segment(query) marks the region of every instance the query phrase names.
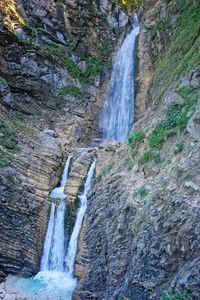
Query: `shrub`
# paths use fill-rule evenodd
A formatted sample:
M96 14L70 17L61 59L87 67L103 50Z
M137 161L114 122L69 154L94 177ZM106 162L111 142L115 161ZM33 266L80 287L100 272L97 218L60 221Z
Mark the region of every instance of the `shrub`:
M176 23L176 29L167 42L165 54L163 55L156 68L154 74L153 79L156 84L157 82L157 94L159 94L161 88L167 90L171 82L181 75L187 74L191 69L195 69L199 64L200 58L199 45L200 41L200 37L198 33L199 27L199 16L200 2L198 1L178 0L175 1L174 10L178 9L180 13ZM163 24L159 24L158 28L159 27L163 28ZM156 100L160 103L161 98Z
M157 22L154 26L154 28L155 32L156 30L160 31L164 31L165 30L167 25L166 22L167 21L161 20Z
M149 190L143 186L141 186L137 191L137 193L141 196L139 197L144 198L146 195L147 197L147 195L149 192Z
M60 94L61 95L68 94L75 97L80 98L84 96L84 95L81 91L77 86L69 85L70 86L66 86L61 89Z
M144 132L141 130L139 130L134 132L128 136L128 143L130 147L132 154L133 155L135 155L137 152L139 146L142 141L144 140L145 136Z
M144 151L142 155L141 155L139 159L139 163L143 164L147 162L152 160L153 161L156 163L161 163L163 160L160 155L159 153L156 153L150 149L148 149Z
M108 164L104 167L102 169L98 177L100 178L105 177L109 174L111 170L114 165L114 162L113 162L109 164Z
M169 106L166 113L166 118L159 122L157 124L154 129L150 134L148 138L148 143L150 148L156 148L161 149L163 144L168 137L175 134L175 129L178 130L182 131L186 128L188 121L190 117L188 114L189 111L194 111L195 105L196 102L198 98L196 94L193 90L186 88L182 88L178 90L183 97L184 95L184 104L180 105Z
M179 153L183 151L183 143L179 142L176 142L174 145L174 152L175 154Z
M180 292L179 291L175 293L174 294L165 292L161 297L161 300L188 300L192 299L190 293L186 291Z

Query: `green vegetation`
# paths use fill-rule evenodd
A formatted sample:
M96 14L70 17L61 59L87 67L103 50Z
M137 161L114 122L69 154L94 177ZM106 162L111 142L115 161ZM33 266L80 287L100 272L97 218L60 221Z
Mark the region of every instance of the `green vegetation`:
M93 77L99 74L101 66L106 66L106 65L103 61L93 56L89 55L85 55L78 53L79 57L86 62L86 66L84 70L81 70L77 64L71 59L68 52L66 48L53 46L47 43L43 43L43 48L45 49L51 54L57 57L65 63L67 67L68 71L72 77L77 78L83 83L87 83L91 77Z
M26 26L25 20L22 18L18 12L17 7L16 1L14 0L3 0L5 1L0 1L0 10L3 11L4 15L4 24L6 24L7 28L14 33L15 33L15 27L13 24L13 20L19 21L17 22L22 26Z
M159 93L154 101L156 105L161 101L162 97L161 95L165 94L170 83L181 74L182 75L187 74L190 70L195 68L199 64L200 58L200 53L199 49L200 41L199 29L200 23L199 13L200 9L200 2L196 1L178 0L175 5L174 10L180 10L180 16L177 21L176 29L171 39L168 43L168 48L155 70L154 77L154 82L158 83L161 88L157 88ZM162 22L163 23L158 23L157 27L163 30L166 25Z
M167 110L166 117L166 118L158 123L157 124L155 128L151 133L148 138L148 143L150 148L156 148L161 149L163 144L167 138L175 133L173 129L179 130L181 131L185 129L190 116L188 116L188 112L193 112L195 107L195 103L197 102L197 98L196 93L193 93L193 90L189 90L188 88L184 88L184 95L181 89L179 92L184 98L184 104L180 105L169 106ZM187 94L186 92L187 89Z
M14 126L12 122L9 121L6 115L2 111L0 114L0 167L3 167L9 164L11 160L13 154L17 152L18 150L17 142L16 137L16 131Z
M150 192L149 191L146 187L142 186L137 190L137 194L139 194L142 199L146 196L148 196L146 195Z
M38 81L34 80L26 80L25 83L25 87L28 89L32 90L36 90L40 88L40 83Z
M167 21L161 20L159 21L154 25L153 29L156 31L159 30L157 31L162 31L166 30L167 23L165 22Z
M74 201L75 202L67 202L65 210L65 226L66 228L70 228L70 230L73 224L73 222L75 218L77 209L78 209L80 201L78 196L77 196Z
M97 46L97 48L96 48L100 56L103 61L107 61L110 57L110 55L112 52L112 44L110 39L103 41L101 45ZM123 33L120 31L122 30L118 28L114 28L115 34L119 35L119 34ZM116 31L119 30L119 32Z
M160 155L161 154L157 153L151 149L150 151L150 149L146 149L139 158L139 163L143 164L149 161L154 161L155 163L159 163L163 162L163 160Z
M112 0L113 3L117 3L118 5L122 5L126 7L129 10L127 11L132 11L139 8L142 2L142 0Z
M2 77L0 77L0 84L1 84L6 87L8 87L8 84L6 80Z
M174 145L174 153L177 154L183 151L183 146L184 148L183 143L179 142L176 142Z
M164 32L166 30L167 26L167 21L165 20L161 20L159 21L153 26L152 27L150 33L150 39L153 40L155 39L157 35L157 31L162 32Z
M182 168L178 165L177 165L173 168L174 174L175 172L175 177L177 181L181 181L184 173L184 169Z
M140 6L142 2L142 0L110 0L111 3L117 4L121 6L125 6L126 7L128 11L132 11L138 9Z
M0 114L0 167L3 167L7 165L12 161L13 157L14 154L18 153L19 149L17 138L17 131L19 131L27 136L28 136L34 139L35 138L34 134L34 130L29 126L22 120L21 120L16 116L11 116L1 111Z
M174 294L165 292L162 296L161 299L162 300L188 300L192 299L190 293L186 291L180 292L179 291L175 293Z
M192 180L193 178L193 176L192 171L191 173L190 171L186 173L184 177L185 180Z
M138 130L132 133L128 136L128 143L131 150L131 152L133 156L137 153L138 149L139 146L142 141L144 140L145 136L144 132L142 130Z
M84 95L81 91L77 86L69 85L70 86L66 86L61 89L60 94L61 95L68 94L75 97L79 98L84 97Z
M155 148L157 151L162 148L164 142L170 137L175 135L179 132L183 132L186 128L189 119L191 115L194 111L196 102L198 101L198 89L191 89L187 87L182 87L176 90L184 99L184 103L180 105L168 106L167 110L165 119L164 119L157 123L155 127L148 137L148 147L139 158L139 162L143 164L151 160L157 163L159 163L163 161L160 156L158 152L155 152ZM183 144L177 141L174 145L174 153L180 153L183 149Z
M186 128L189 119L191 115L194 111L196 102L198 101L198 89L191 89L187 87L182 87L176 91L184 98L184 103L180 105L168 106L165 119L158 122L153 130L149 135L147 139L148 141L148 147L139 158L139 162L143 164L151 160L157 163L161 163L163 160L160 156L158 152L162 147L165 141L170 137L175 135L179 132L183 132ZM180 142L176 142L174 145L174 153L180 153L183 149L183 144Z
M102 179L102 178L107 176L110 172L114 165L114 162L113 162L109 164L108 164L104 167L102 169L99 175L98 174L98 179Z

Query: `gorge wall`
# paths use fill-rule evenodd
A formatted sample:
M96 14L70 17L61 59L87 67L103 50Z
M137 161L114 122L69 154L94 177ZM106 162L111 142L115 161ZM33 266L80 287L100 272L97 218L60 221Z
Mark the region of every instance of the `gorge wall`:
M200 158L199 154L200 146L199 114L200 82L199 56L200 38L199 24L200 7L197 1L161 1L145 1L139 12L141 23L141 28L138 48L139 70L139 91L137 98L140 105L140 116L128 138L128 143L124 145L111 144L98 152L98 163L96 181L89 198L88 208L81 235L76 267L76 274L80 280L74 295L74 299L132 299L136 300L155 299L200 299L199 252L199 221L200 211L199 206L200 196L199 192L200 180L199 168Z
M49 193L57 184L67 153L79 146L88 146L90 142L100 137L98 126L98 113L102 105L101 94L106 83L106 77L109 72L111 59L110 55L123 35L125 26L129 23L127 15L114 4L104 1L35 1L8 0L0 2L0 151L0 228L0 278L4 278L8 274L32 275L37 273L50 209ZM71 198L75 197L73 185L68 192ZM81 176L76 191L80 189L84 176Z
M164 300L175 299L200 299L199 210L200 116L199 97L200 89L199 49L200 45L199 0L146 0L139 9L140 33L138 44L138 86L137 102L139 115L127 142L123 145L116 142L104 143L97 150L98 161L95 181L88 202L88 208L79 239L79 247L76 259L75 272L79 282L73 296L74 300L99 299ZM61 1L7 0L0 3L1 18L0 37L0 167L0 277L4 279L7 274L31 275L37 273L47 224L50 204L49 192L58 182L66 152L70 152L79 147L89 146L91 142L99 139L98 117L101 109L113 54L129 27L128 16L112 1L97 1L65 0ZM71 202L80 188L92 157L88 157L86 167L81 159L74 163L67 192Z

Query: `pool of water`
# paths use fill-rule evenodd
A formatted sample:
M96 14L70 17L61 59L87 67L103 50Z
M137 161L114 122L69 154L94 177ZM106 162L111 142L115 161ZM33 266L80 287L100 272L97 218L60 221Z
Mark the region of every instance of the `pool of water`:
M14 293L19 297L23 299L32 300L44 300L48 299L59 300L71 300L72 294L77 282L75 278L69 277L67 273L62 272L48 271L43 271L38 273L35 277L29 278L23 278L15 276L8 276L6 283L6 288L7 292Z

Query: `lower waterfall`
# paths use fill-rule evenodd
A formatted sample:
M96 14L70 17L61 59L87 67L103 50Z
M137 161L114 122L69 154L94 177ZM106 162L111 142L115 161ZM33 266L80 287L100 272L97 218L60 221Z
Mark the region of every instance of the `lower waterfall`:
M34 277L27 279L14 276L9 276L6 284L9 290L19 294L19 297L23 297L28 300L43 300L47 299L58 300L71 300L72 294L77 282L76 278L74 276L74 266L77 249L78 238L81 228L82 223L87 206L87 194L90 188L92 179L94 175L96 163L96 159L95 157L88 171L83 192L78 197L80 201L80 205L77 213L77 217L67 250L65 250L65 234L64 225L65 205L67 200L64 194L64 189L67 182L71 160L74 155L69 155L64 170L60 186L54 189L51 194L52 202L48 226L46 236L44 243L42 259L41 258L40 272ZM56 209L55 201L58 197L60 202Z

